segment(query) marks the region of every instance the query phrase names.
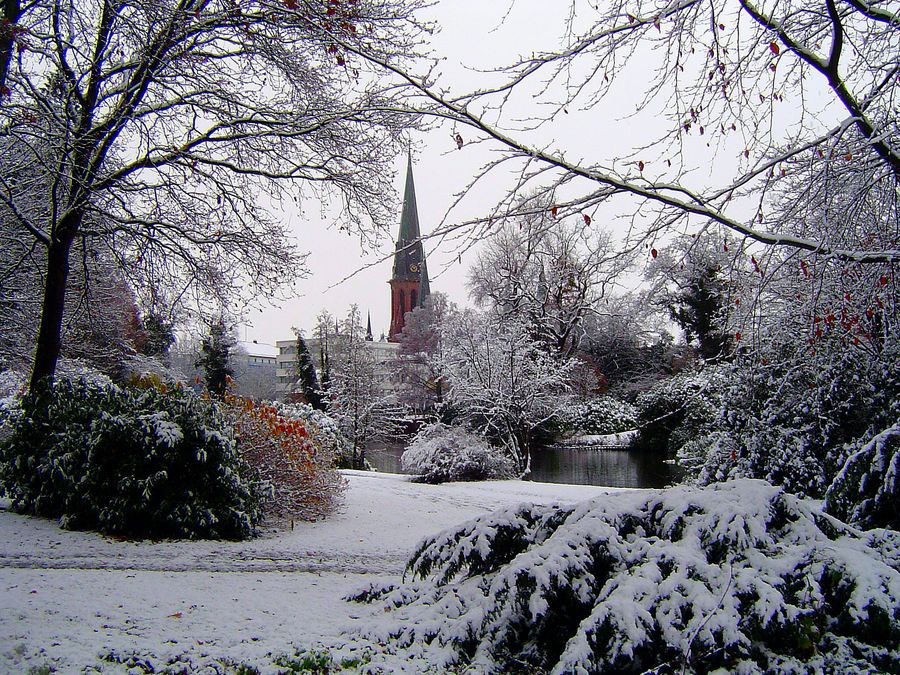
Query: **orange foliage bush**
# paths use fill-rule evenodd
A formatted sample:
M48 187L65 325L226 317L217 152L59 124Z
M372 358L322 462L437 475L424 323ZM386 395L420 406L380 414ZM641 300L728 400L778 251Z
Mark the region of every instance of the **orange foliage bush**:
M238 448L243 458L254 467L270 488L269 509L281 517L314 520L333 510L345 486L345 480L334 470L332 454L311 437L303 421L284 417L271 405L261 404L226 393L225 402L232 416Z

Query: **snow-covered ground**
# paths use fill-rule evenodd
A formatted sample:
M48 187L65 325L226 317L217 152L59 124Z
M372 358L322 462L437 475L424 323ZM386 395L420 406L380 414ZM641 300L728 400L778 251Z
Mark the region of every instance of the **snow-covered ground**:
M349 486L342 510L328 519L315 523L280 524L250 542L122 541L90 533L63 531L53 522L0 512L0 672L28 672L29 668L49 665L62 672L126 672L124 667L111 663L110 653L145 655L157 664L173 661L202 670L203 665L225 661L264 663L266 654L290 653L296 647L342 644L345 629L378 621L379 606L349 604L341 598L373 581L397 579L417 542L423 537L487 511L521 502L572 503L616 489L514 481L436 485L417 484L400 475L347 471Z

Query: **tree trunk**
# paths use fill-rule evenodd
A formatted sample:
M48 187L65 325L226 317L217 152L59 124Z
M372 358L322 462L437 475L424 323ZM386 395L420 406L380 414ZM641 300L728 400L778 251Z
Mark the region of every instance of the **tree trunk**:
M61 335L68 275L69 271L69 256L76 229L60 228L65 234L54 238L49 246L46 278L42 303L42 311L29 390L34 391L41 379L54 377L61 349Z
M0 16L0 99L4 98L6 91L6 82L9 65L12 59L15 46L14 33L14 27L17 22L21 12L20 0L2 0L2 16Z

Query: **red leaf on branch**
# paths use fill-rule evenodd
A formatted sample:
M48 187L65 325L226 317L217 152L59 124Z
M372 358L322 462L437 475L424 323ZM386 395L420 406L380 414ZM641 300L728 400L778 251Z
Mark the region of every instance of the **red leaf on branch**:
M638 163L638 167L640 172L643 172L644 168L645 165L643 161L639 161Z
M455 139L457 146L458 149L462 149L463 145L464 144L463 139L459 133L455 134Z
M770 42L769 47L772 53L776 56L778 56L780 52L780 48L778 44L774 41Z
M550 210L551 216L555 219L557 216L558 212L558 208L557 206L553 206Z
M651 255L654 259L657 257L658 253L656 249L654 248L652 249L651 250Z
M589 215L585 214L583 214L583 218L586 226L591 224L591 219Z
M888 278L886 275L882 275L879 279L879 281L882 286L886 286L888 283Z

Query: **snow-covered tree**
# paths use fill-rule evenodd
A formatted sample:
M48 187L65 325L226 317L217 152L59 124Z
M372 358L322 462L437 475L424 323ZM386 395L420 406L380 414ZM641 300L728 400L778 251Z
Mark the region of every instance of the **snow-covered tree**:
M542 27L532 44L518 44L518 60L484 69L483 79L467 77L462 85L437 68L401 74L423 109L452 122L457 148L488 144L497 154L473 180L473 186L487 174L511 186L499 205L470 225L474 240L497 220L528 209L520 195L552 194L557 218L579 220L606 207L629 221L630 242L651 245L659 233L687 232L711 222L763 245L806 251L839 259L873 263L900 260L900 250L892 239L842 241L846 218L818 220L802 235L787 227L777 186L784 178L803 175L793 208L801 212L823 191L850 177L896 185L900 171L896 54L900 46L900 29L895 8L884 3L831 0L688 2L661 4L652 0L614 0L591 6L572 0L564 10L555 6L541 16ZM534 11L524 3L513 3L499 17L498 33ZM584 129L601 130L596 144ZM458 229L459 222L449 217L447 228Z
M740 246L720 235L706 232L697 235L677 238L654 256L645 275L655 284L654 301L666 308L672 318L683 331L687 342L695 345L700 356L707 361L727 356L730 352L735 331L730 320L737 300L747 284L742 277L741 265L736 261L744 256Z
M224 318L220 317L209 325L209 334L202 338L201 345L201 352L198 359L195 363L195 367L202 368L206 387L211 395L220 399L224 398L231 378L234 373L231 363L231 352L237 342L226 324Z
M568 375L573 363L552 352L543 341L534 337L528 324L515 317L499 320L495 315L466 309L449 315L443 326L444 359L443 368L449 384L448 401L471 426L495 441L504 444L514 459L520 476L527 476L531 469L531 451L534 432L566 405L568 392Z
M324 406L321 390L313 361L305 341L300 331L297 331L296 338L297 361L296 370L297 384L296 382L297 392L301 394L304 401L317 410L322 410Z
M315 336L319 342L319 353L320 375L319 379L322 395L323 397L327 397L331 381L331 360L330 347L337 332L337 320L326 310L322 310L316 320Z
M353 304L340 326L340 332L332 335L329 351L329 360L331 367L329 386L325 396L328 414L337 422L341 431L352 446L351 468L366 469L365 454L367 443L392 434L394 420L397 414L397 405L391 396L383 391L379 385L373 351L368 348L358 306Z
M426 297L420 306L415 308L405 316L404 328L399 337L400 347L397 362L397 374L402 385L401 392L401 401L417 410L440 409L444 402L446 386L446 377L442 370L443 358L445 349L441 326L447 316L457 310L444 293L435 292Z
M491 307L502 317L512 316L530 323L534 334L542 338L561 356L571 357L578 349L583 333L583 323L614 281L630 265L631 255L613 253L608 236L585 226L556 221L551 202L542 197L527 201L529 210L507 222L485 242L469 272L469 291L476 302L483 307Z
M78 359L113 377L118 376L124 359L140 350L145 338L134 293L105 250L96 248L89 241L81 240L73 249L78 261L70 273L61 337L62 346L61 355L67 359ZM42 277L46 262L46 251L21 235L11 220L11 213L0 204L0 358L6 367L26 373L32 361L41 311L40 298Z
M646 389L661 378L671 374L674 352L671 335L666 330L658 309L648 298L648 294L636 292L614 296L605 300L598 310L585 319L585 335L580 348L590 357L592 363L602 376L603 384L618 395L629 395Z
M52 2L37 0L17 7L14 25L3 25L2 64L9 64L0 114L0 148L13 164L0 183L0 201L13 214L20 236L47 254L32 383L55 373L74 245L82 238L99 238L115 255L140 295L144 283L183 301L201 296L251 301L296 275L302 262L279 221L266 213L266 199L299 198L301 187L328 190L337 195L347 224L365 238L394 220L390 175L382 170L398 153L402 133L415 118L402 114L396 87L384 86L360 52L389 63L415 54L419 30L412 15L418 0L303 2L272 0L96 0ZM9 60L9 30L16 31L15 59Z

